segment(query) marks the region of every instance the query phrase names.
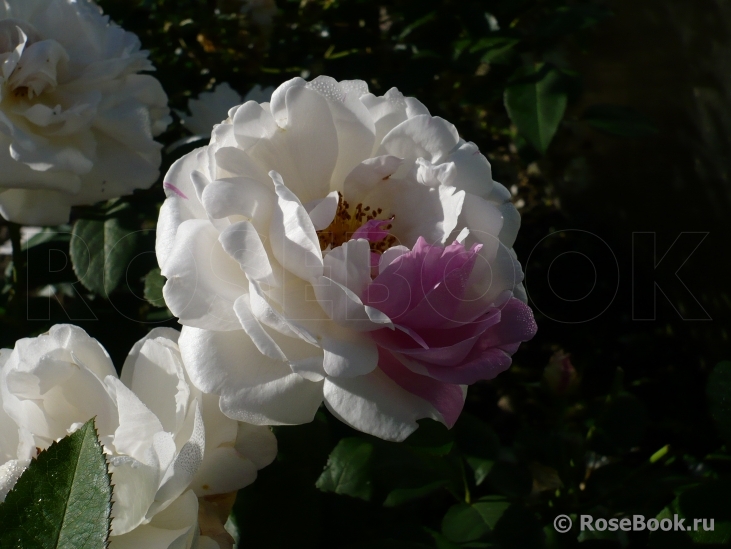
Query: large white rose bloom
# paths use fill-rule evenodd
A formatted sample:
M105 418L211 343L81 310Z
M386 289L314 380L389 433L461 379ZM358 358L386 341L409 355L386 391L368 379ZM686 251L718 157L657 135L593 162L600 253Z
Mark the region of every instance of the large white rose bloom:
M249 102L229 112L229 119L214 128L210 145L187 154L170 168L164 183L168 197L160 211L156 252L162 272L168 279L163 291L167 305L184 326L179 344L193 383L204 391L220 395L220 407L227 416L256 424L295 424L310 421L323 400L334 415L357 429L391 440L402 440L418 426L416 419L433 418L451 426L461 412L467 384L491 378L507 368L520 343L533 337L536 327L521 284L523 274L512 248L521 221L506 189L492 180L490 165L474 144L462 140L452 124L431 115L423 104L392 89L380 98L368 92L367 83L320 77L309 83L297 77L275 89L270 103Z
M276 455L276 441L269 428L242 424L221 414L216 396L204 394L190 384L177 346L178 332L171 329L156 329L132 348L119 379L104 348L78 327L57 324L46 335L17 341L14 351L4 350L0 356L0 462L0 500L4 499L38 447L43 450L93 417L108 460L114 486L111 549L217 548L228 548L233 545L220 520L214 520L212 510L224 504L230 511L236 490L253 482L258 469L270 463Z
M53 225L67 222L71 206L89 204L130 193L136 188L147 188L158 178L161 145L152 138L163 131L170 121L166 95L156 78L138 72L153 70L146 51L141 51L138 38L114 24L90 0L4 0L0 5L0 207L0 214L8 220L24 224Z

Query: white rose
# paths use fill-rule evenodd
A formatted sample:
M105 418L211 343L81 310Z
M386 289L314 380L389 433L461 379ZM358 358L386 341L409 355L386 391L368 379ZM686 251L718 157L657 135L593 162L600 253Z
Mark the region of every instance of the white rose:
M181 111L176 111L183 124L189 131L197 136L206 137L210 136L212 128L228 117L228 111L244 102L252 100L259 102L269 101L275 88L271 87L263 88L257 84L243 98L225 82L220 84L213 91L201 93L198 98L188 100L189 115Z
M0 214L8 220L25 224L53 225L67 222L71 206L93 203L131 193L133 189L149 187L158 177L161 145L153 140L170 123L166 95L156 78L138 72L154 70L136 36L111 23L95 4L87 0L7 0L0 5L0 162L3 167L0 177Z
M491 378L507 368L520 343L533 337L536 327L521 284L523 274L512 248L521 221L505 187L492 181L490 165L474 144L461 140L453 124L429 114L425 106L393 89L380 98L370 93L365 83L320 77L308 83L298 77L282 84L272 95L271 103L248 102L229 112L229 120L215 127L210 145L194 151L171 166L164 183L168 197L160 212L156 251L162 272L168 279L164 289L166 303L184 326L179 345L192 380L201 390L221 395L220 408L230 417L256 424L294 424L310 421L323 400L334 415L357 429L388 439L402 440L417 427L416 419L430 417L452 426L461 411L467 384Z
M44 449L93 417L110 466L114 486L111 548L116 549L146 547L165 549L169 547L194 547L208 537L200 533L198 520L205 507L199 500L239 489L254 480L257 469L269 463L276 452L276 443L270 431L263 427L241 426L208 404L213 398L190 386L176 342L179 332L167 329L155 330L134 346L119 379L104 348L78 327L57 324L48 334L18 341L13 352L4 352L5 359L0 372L0 392L4 411L21 432L31 433L34 447Z

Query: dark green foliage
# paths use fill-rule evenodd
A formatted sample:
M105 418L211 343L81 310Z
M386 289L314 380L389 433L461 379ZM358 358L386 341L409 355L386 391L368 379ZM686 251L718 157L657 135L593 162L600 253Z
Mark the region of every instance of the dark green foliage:
M657 321L632 321L632 232L672 226L658 241L658 258L681 230L711 230L707 224L680 226L668 212L672 200L685 218L700 190L691 180L675 199L669 193L680 177L655 177L659 167L639 158L641 185L618 192L619 176L601 185L587 175L590 152L628 177L627 153L654 138L664 148L671 139L690 130L673 120L663 125L623 96L605 95L603 52L595 48L595 35L625 29L661 16L667 6L625 8L623 21L613 19L614 0L280 0L271 28L258 25L237 0L100 0L110 17L138 36L154 62L173 109L186 110L187 100L226 81L242 95L256 84L275 86L294 76L365 80L379 96L394 85L455 125L464 139L475 142L491 162L494 178L512 190L521 207L522 225L515 249L527 275L529 301L537 315L539 334L515 355L513 366L494 380L470 387L463 415L451 431L428 420L403 444L387 443L353 431L322 411L310 425L276 428L280 455L238 497L234 513L244 546L254 548L443 549L719 547L728 542L731 468L731 369L728 362L710 367L728 355L728 329L722 322L686 322L658 296ZM101 341L119 365L133 343L156 325L178 326L163 305L161 276L154 255L155 224L163 195L161 178L153 187L108 204L74 210L71 225L47 230L27 244L28 292L13 284L9 263L0 298L0 342L4 348L57 322L75 322ZM607 518L639 515L662 518L669 515L716 519L715 532L606 532L557 534L551 525L558 514ZM570 353L576 377L561 391L547 381L544 370L559 349ZM203 142L164 149L163 174L173 161ZM187 135L177 119L160 140L166 148ZM712 197L726 196L728 173L717 171ZM710 296L728 311L729 293L709 289ZM656 100L667 101L677 92L672 87ZM710 116L711 123L721 125L724 117ZM724 240L711 253L723 255ZM87 255L81 241L93 243ZM705 34L694 27L688 37ZM625 55L644 55L640 47Z
M71 435L53 444L33 460L0 507L0 546L4 549L102 549L107 547L111 521L112 493L111 478L102 448L98 440L93 418Z
M373 445L367 441L356 438L347 438L341 440L330 455L324 471L316 483L316 487L325 492L333 492L337 494L343 494L369 501L372 493L370 465L373 452Z
M162 290L166 280L159 268L155 268L148 273L145 277L144 294L145 299L152 305L156 307L165 307L165 302L163 296Z
M557 69L545 64L541 64L534 67L528 66L521 68L516 74L514 80L510 82L505 91L505 105L510 118L516 125L519 133L523 135L539 152L545 153L557 130L565 112L568 100L568 95L563 86L561 73Z
M101 296L107 296L123 282L137 245L137 231L127 227L131 225L129 218L130 205L122 202L121 204L113 204L101 219L80 219L75 222L70 243L70 255L75 273L81 283L88 289Z
M725 361L718 364L709 377L707 388L710 412L715 421L720 434L726 440L727 444L731 445L731 361Z

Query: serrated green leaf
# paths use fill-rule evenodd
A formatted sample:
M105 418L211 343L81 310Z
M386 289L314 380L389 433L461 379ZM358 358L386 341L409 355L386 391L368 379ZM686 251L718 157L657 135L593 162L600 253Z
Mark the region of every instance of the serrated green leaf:
M370 442L359 438L346 438L341 440L331 453L324 471L316 482L316 487L322 491L347 495L368 501L372 495L371 466L374 447Z
M155 268L148 273L145 277L144 294L145 299L152 305L156 307L165 307L165 303L162 291L164 284L165 286L166 278L161 273L160 268Z
M563 79L561 73L556 69L544 64L534 66L526 66L519 70L513 83L506 88L504 96L505 105L511 120L516 125L518 132L524 136L539 152L545 153L557 130L565 112L568 100L568 96L563 86Z
M30 464L0 507L0 546L4 549L104 549L107 545L111 521L111 506L112 488L106 460L97 436L93 418L75 432L52 445Z
M123 280L135 250L137 241L137 232L125 227L118 208L113 211L114 216L102 220L92 219L78 219L74 225L70 245L70 253L74 271L82 284L88 289L101 296L108 296Z
M731 445L731 361L725 361L719 363L714 369L708 379L707 386L707 392L710 413L715 422L721 436Z

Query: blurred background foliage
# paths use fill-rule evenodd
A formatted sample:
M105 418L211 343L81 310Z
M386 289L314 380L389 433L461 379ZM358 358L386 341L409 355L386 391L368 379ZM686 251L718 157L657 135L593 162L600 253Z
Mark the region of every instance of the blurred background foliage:
M294 76L365 80L379 96L394 86L456 125L463 137L476 143L492 164L495 178L511 190L524 222L515 247L527 273L527 289L538 320L538 336L520 349L509 372L470 388L464 414L452 431L428 421L401 446L354 432L322 411L311 425L275 428L281 453L239 497L233 515L244 548L560 548L719 547L731 542L731 369L729 343L729 212L731 201L731 3L726 0L304 0L107 0L99 2L115 22L136 33L152 57L173 109L185 110L189 99L225 81L243 95L256 84L273 87ZM15 261L3 257L4 287L0 296L0 346L11 348L17 338L40 333L56 322L78 323L107 348L119 368L130 346L155 325L177 326L162 302L154 251L155 219L164 196L160 181L148 191L95 207L77 208L69 225L43 230L19 250L17 227L1 226L0 240L15 240ZM580 514L606 519L626 516L715 518L714 532L578 532ZM170 147L187 135L178 119L160 139L167 146L162 174L175 159L202 142ZM573 517L574 529L559 535L551 526L558 513ZM660 257L666 264L652 273Z

